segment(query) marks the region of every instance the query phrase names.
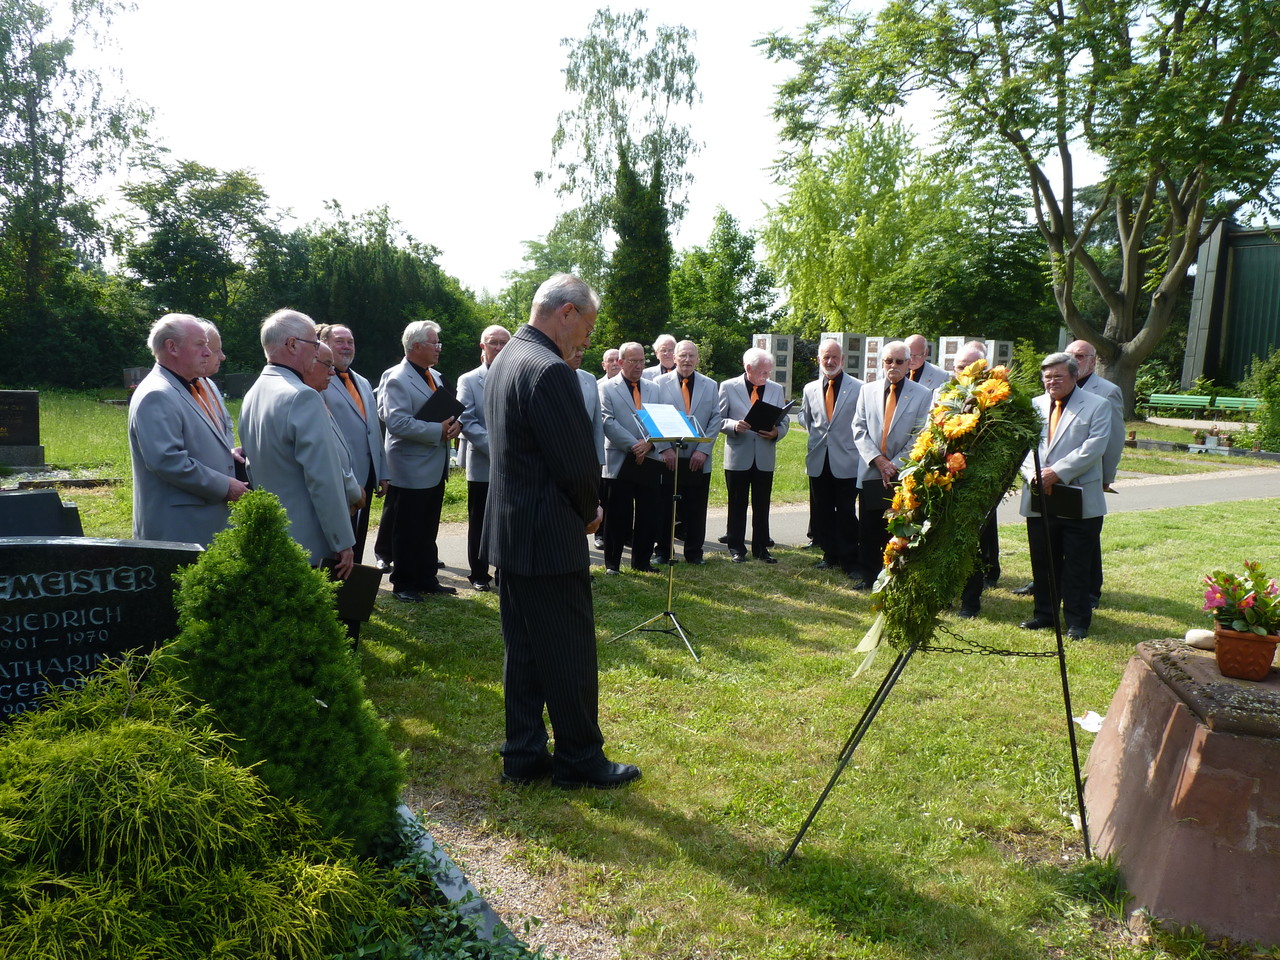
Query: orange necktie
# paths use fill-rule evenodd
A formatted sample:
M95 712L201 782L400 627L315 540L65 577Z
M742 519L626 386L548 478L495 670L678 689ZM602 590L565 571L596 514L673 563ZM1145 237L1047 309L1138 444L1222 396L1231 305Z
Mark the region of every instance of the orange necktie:
M682 395L687 414L691 414L691 391L690 382L691 378L683 378L681 384Z
M894 414L896 410L897 394L900 388L900 384L889 384L884 413L884 422L881 445L882 454L888 455L887 445Z
M827 382L825 394L825 410L828 423L832 420L836 398L835 391L835 378L829 378Z
M352 398L363 419L367 420L367 413L363 401L351 375L346 371L339 371L338 374L345 386L347 391Z
M638 381L630 382L630 388L632 393L634 406L637 410L641 409L642 403L641 389Z
M1063 410L1063 400L1055 400L1053 408L1050 414L1048 436L1048 440L1051 444Z
M205 414L213 425L219 426L219 419L212 408L212 404L206 395L205 388L198 377L190 382L190 391Z

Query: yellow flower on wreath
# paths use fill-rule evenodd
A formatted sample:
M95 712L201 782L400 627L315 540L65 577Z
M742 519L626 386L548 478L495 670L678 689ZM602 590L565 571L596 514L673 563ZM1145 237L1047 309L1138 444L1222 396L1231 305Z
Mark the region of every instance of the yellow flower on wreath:
M968 414L956 414L948 418L942 425L943 432L948 440L955 440L972 433L977 427L979 415L975 413Z
M886 545L883 554L883 566L891 566L900 553L904 553L909 545L909 541L905 537L898 536L890 539Z
M956 478L951 474L931 471L925 474L923 483L927 487L936 487L940 489L949 490Z
M923 460L933 447L934 439L931 431L926 430L921 432L916 441L910 454L910 459L918 462Z
M980 409L987 409L1008 399L1010 395L1010 387L1007 381L991 378L976 386L973 391L973 395Z
M891 505L892 510L899 513L909 513L919 508L920 500L913 489L908 489L905 484L899 486L895 491Z

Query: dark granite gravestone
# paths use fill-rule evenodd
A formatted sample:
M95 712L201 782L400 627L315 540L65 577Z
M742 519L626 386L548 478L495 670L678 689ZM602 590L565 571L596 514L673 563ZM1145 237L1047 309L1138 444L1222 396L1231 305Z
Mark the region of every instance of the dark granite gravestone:
M106 661L134 649L149 651L172 639L177 633L173 572L197 559L202 552L198 545L160 542L74 538L51 539L0 538L0 718L37 708L43 695L52 688L73 689L83 685L85 676Z
M44 448L40 445L39 414L39 393L33 390L0 390L0 465L29 468L43 468L45 463Z
M258 377L260 373L254 372L252 373L242 373L226 374L218 379L219 385L226 399L242 399Z
M0 491L0 537L83 537L82 523L75 503L62 501L58 491L51 489Z

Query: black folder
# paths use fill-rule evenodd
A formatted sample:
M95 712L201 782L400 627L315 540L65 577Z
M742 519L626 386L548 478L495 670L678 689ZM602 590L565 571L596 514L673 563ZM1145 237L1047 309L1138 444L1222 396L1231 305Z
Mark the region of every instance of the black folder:
M441 388L437 388L430 397L415 414L415 419L426 422L441 423L451 418L459 417L465 407L451 392Z
M383 572L372 566L358 564L354 565L348 579L344 581L337 581L332 572L335 560L327 558L321 562L321 567L329 577L340 585L336 595L338 619L344 621L367 622L371 616L379 587L383 577Z
M754 402L744 419L755 432L767 431L781 423L795 405L795 401L790 401L784 406L780 407L760 399Z
M1082 519L1083 509L1083 487L1059 482L1054 485L1050 493L1045 499L1045 510L1049 516L1061 519Z

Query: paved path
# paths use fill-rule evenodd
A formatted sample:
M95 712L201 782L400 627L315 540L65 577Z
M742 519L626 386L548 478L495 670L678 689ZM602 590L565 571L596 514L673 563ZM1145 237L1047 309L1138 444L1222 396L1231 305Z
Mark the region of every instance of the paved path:
M1116 484L1118 493L1107 497L1109 512L1114 513L1264 498L1280 498L1280 468L1221 469L1216 472L1175 476L1120 476ZM448 523L441 526L439 540L440 555L446 566L443 582L462 588L466 588L466 523ZM772 535L778 545L799 546L807 543L808 503L774 505L771 514ZM716 540L725 532L726 509L711 508L708 518L708 552L725 550ZM1003 502L998 513L1000 523L1019 523L1017 495ZM371 562L374 531L370 531L365 560ZM592 549L592 564L604 563L600 551Z

